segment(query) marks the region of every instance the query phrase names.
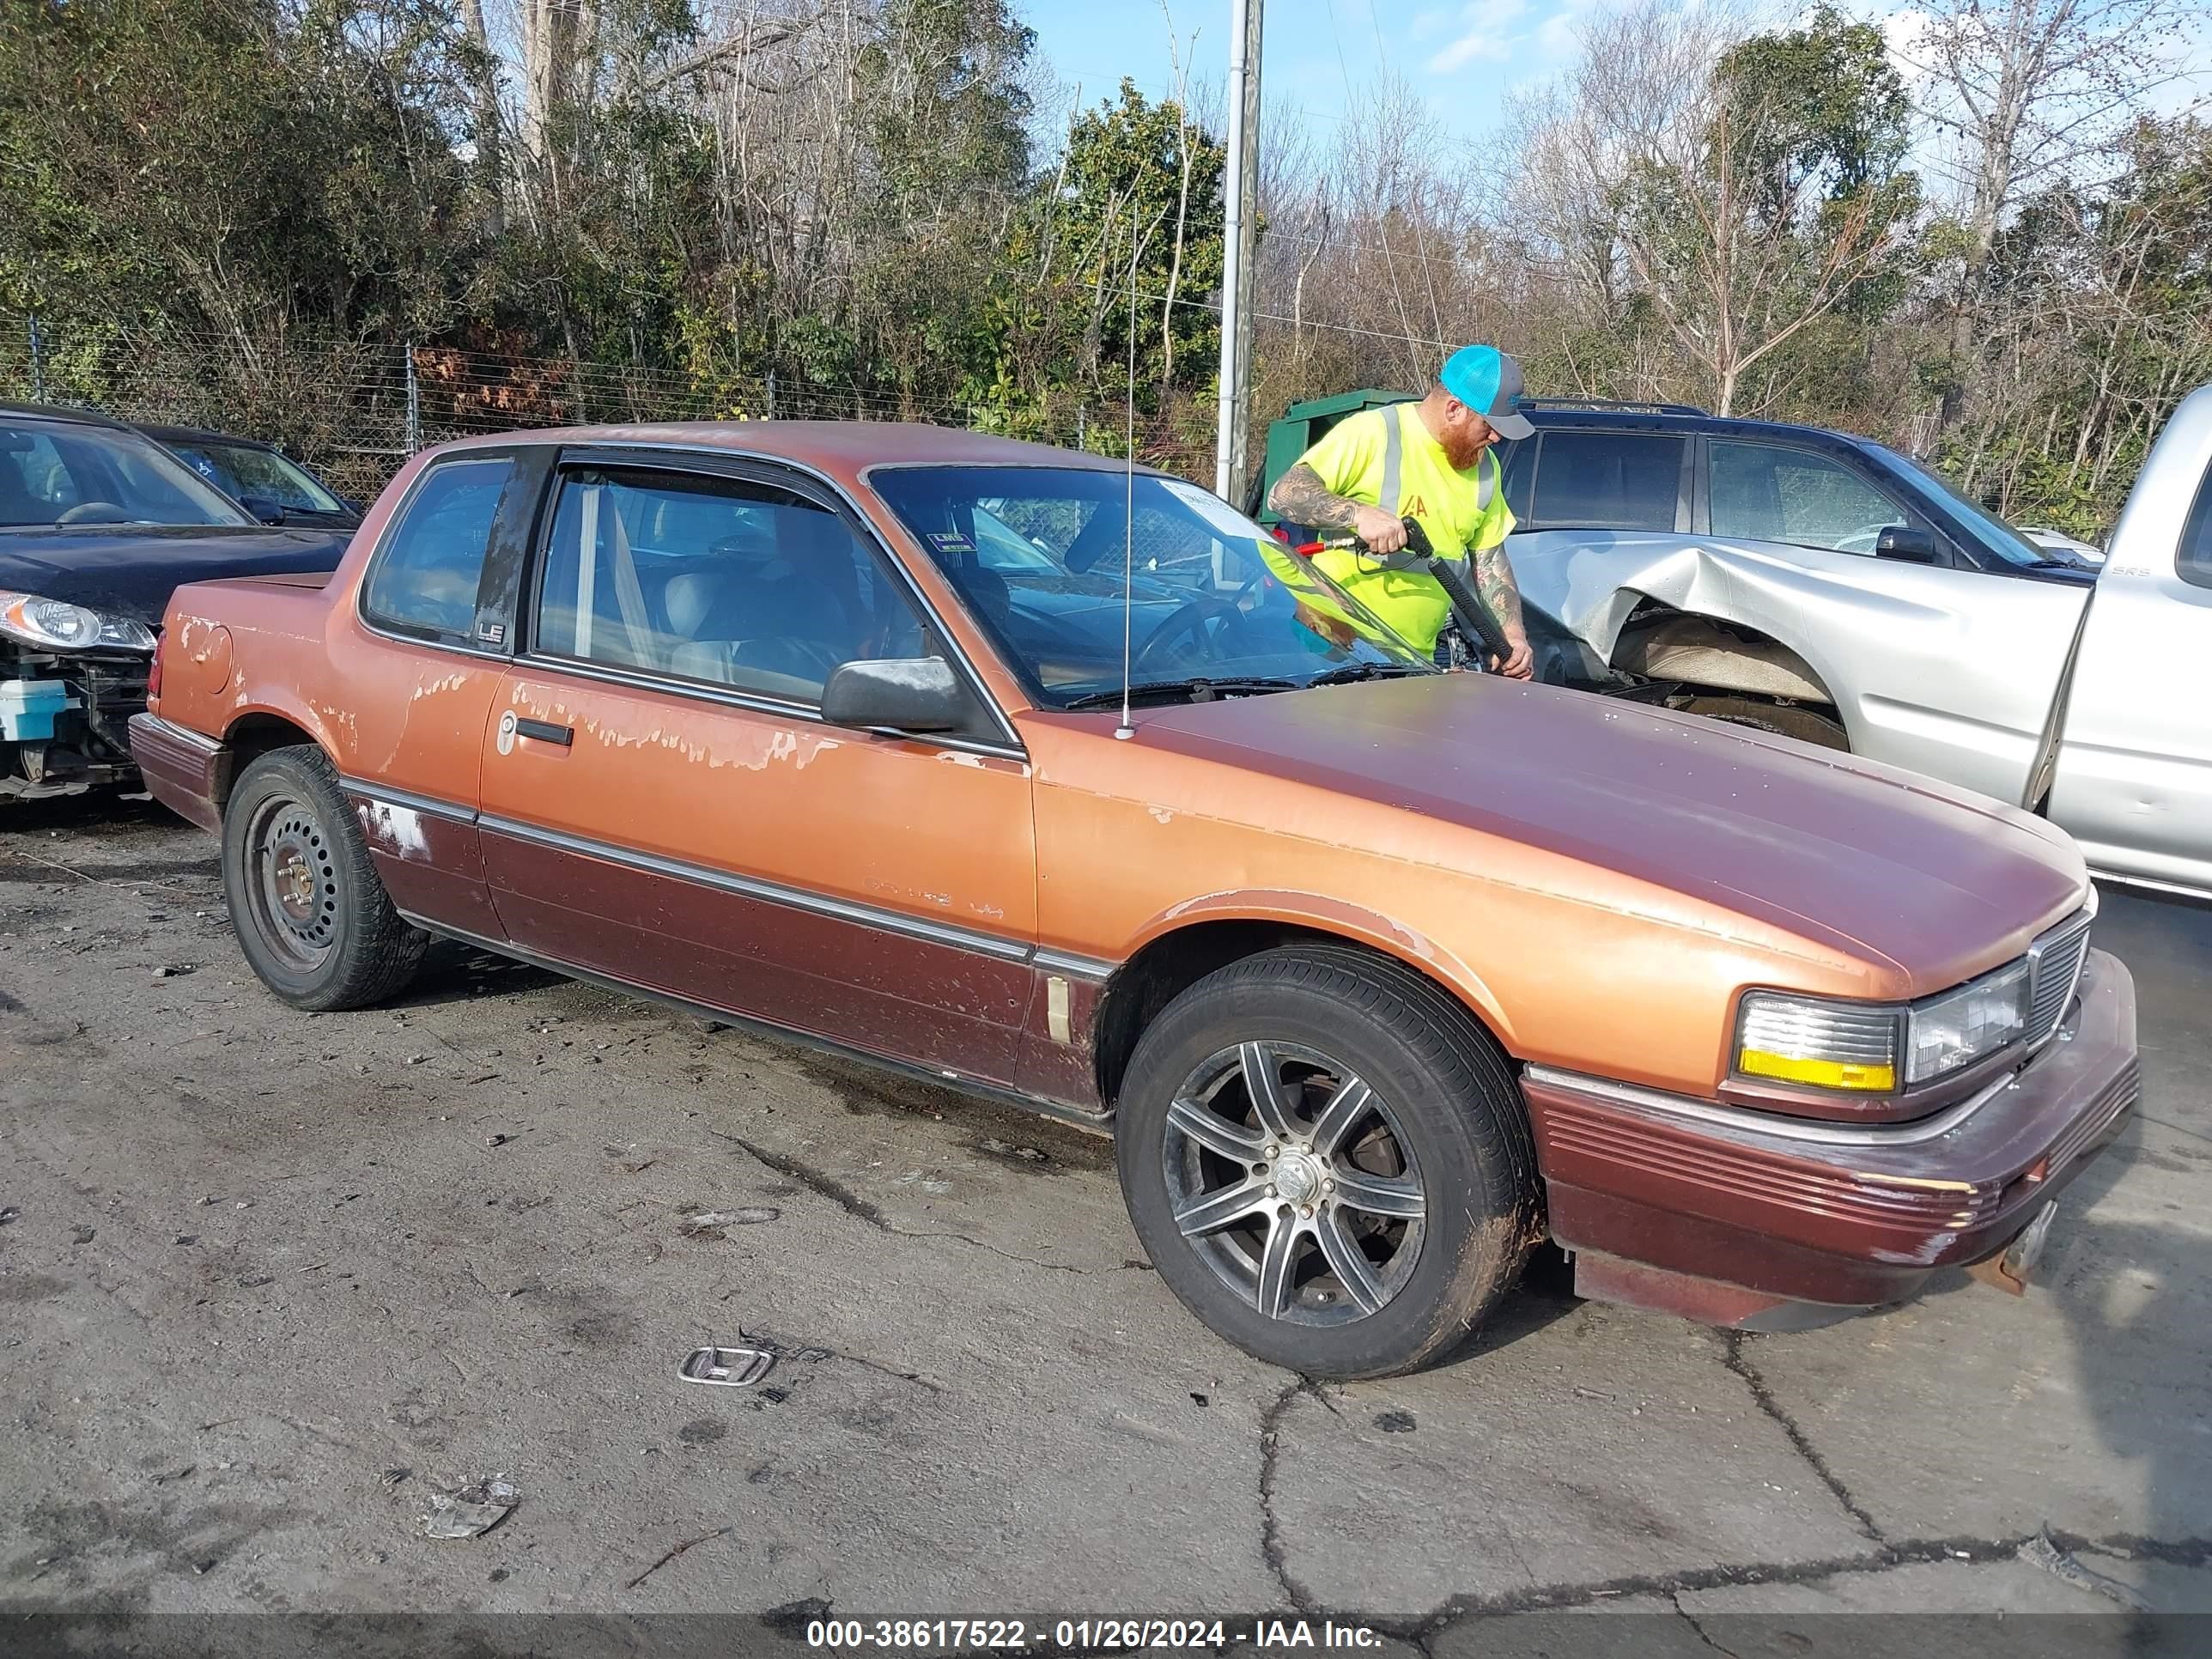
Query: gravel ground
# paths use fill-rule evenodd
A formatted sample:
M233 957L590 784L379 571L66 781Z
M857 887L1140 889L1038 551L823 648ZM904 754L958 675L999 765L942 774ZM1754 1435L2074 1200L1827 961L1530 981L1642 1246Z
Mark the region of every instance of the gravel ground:
M229 936L211 840L145 802L12 810L0 859L0 1606L114 1614L290 1610L769 1613L777 1630L807 1614L1299 1613L1364 1620L1435 1655L1478 1652L1514 1620L1585 1606L1646 1610L1642 1651L1705 1651L1742 1620L1728 1651L1803 1652L1824 1612L2212 1610L2212 911L2108 891L2098 934L2137 975L2148 1091L2141 1121L2069 1195L2038 1287L2017 1301L1960 1277L1911 1307L1807 1334L1742 1338L1571 1299L1543 1264L1477 1352L1444 1370L1376 1385L1316 1386L1243 1358L1188 1319L1138 1255L1102 1139L447 948L398 1007L312 1018L283 1008L252 981ZM780 1356L763 1385L738 1393L678 1381L687 1351L744 1336ZM495 1476L516 1489L512 1512L479 1537L425 1537L433 1498Z

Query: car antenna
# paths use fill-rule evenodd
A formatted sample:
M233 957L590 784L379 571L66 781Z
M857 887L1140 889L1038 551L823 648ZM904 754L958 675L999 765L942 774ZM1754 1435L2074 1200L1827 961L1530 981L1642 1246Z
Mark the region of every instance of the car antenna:
M1121 721L1114 734L1117 740L1127 740L1134 735L1131 720L1133 564L1134 373L1137 326L1136 287L1139 258L1145 238L1133 235L1129 279L1129 316L1127 378L1125 391L1125 532L1124 643Z

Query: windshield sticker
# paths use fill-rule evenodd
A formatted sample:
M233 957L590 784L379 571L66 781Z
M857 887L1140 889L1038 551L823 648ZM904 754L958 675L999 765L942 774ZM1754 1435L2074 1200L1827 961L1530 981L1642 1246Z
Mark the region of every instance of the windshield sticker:
M1248 542L1262 537L1264 532L1255 524L1210 492L1185 480L1170 478L1160 481L1176 498L1200 515L1214 532L1230 538Z
M974 544L967 537L957 532L931 532L927 538L939 551L951 553L970 553L975 550Z

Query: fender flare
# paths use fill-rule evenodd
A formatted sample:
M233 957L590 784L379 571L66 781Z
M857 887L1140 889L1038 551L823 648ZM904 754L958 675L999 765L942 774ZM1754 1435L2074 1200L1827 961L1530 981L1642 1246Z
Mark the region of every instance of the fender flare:
M1148 947L1180 932L1215 921L1274 924L1330 935L1394 957L1436 982L1470 1012L1510 1053L1516 1051L1513 1022L1480 972L1458 955L1440 947L1424 933L1364 906L1305 891L1257 889L1218 892L1187 901L1153 918L1128 942L1122 965L1136 959Z

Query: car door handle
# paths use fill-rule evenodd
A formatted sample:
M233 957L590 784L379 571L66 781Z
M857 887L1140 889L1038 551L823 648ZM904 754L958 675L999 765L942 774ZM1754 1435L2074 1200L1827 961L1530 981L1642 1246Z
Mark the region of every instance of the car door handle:
M568 726L527 718L517 718L514 728L517 736L566 747L573 744L574 728Z

